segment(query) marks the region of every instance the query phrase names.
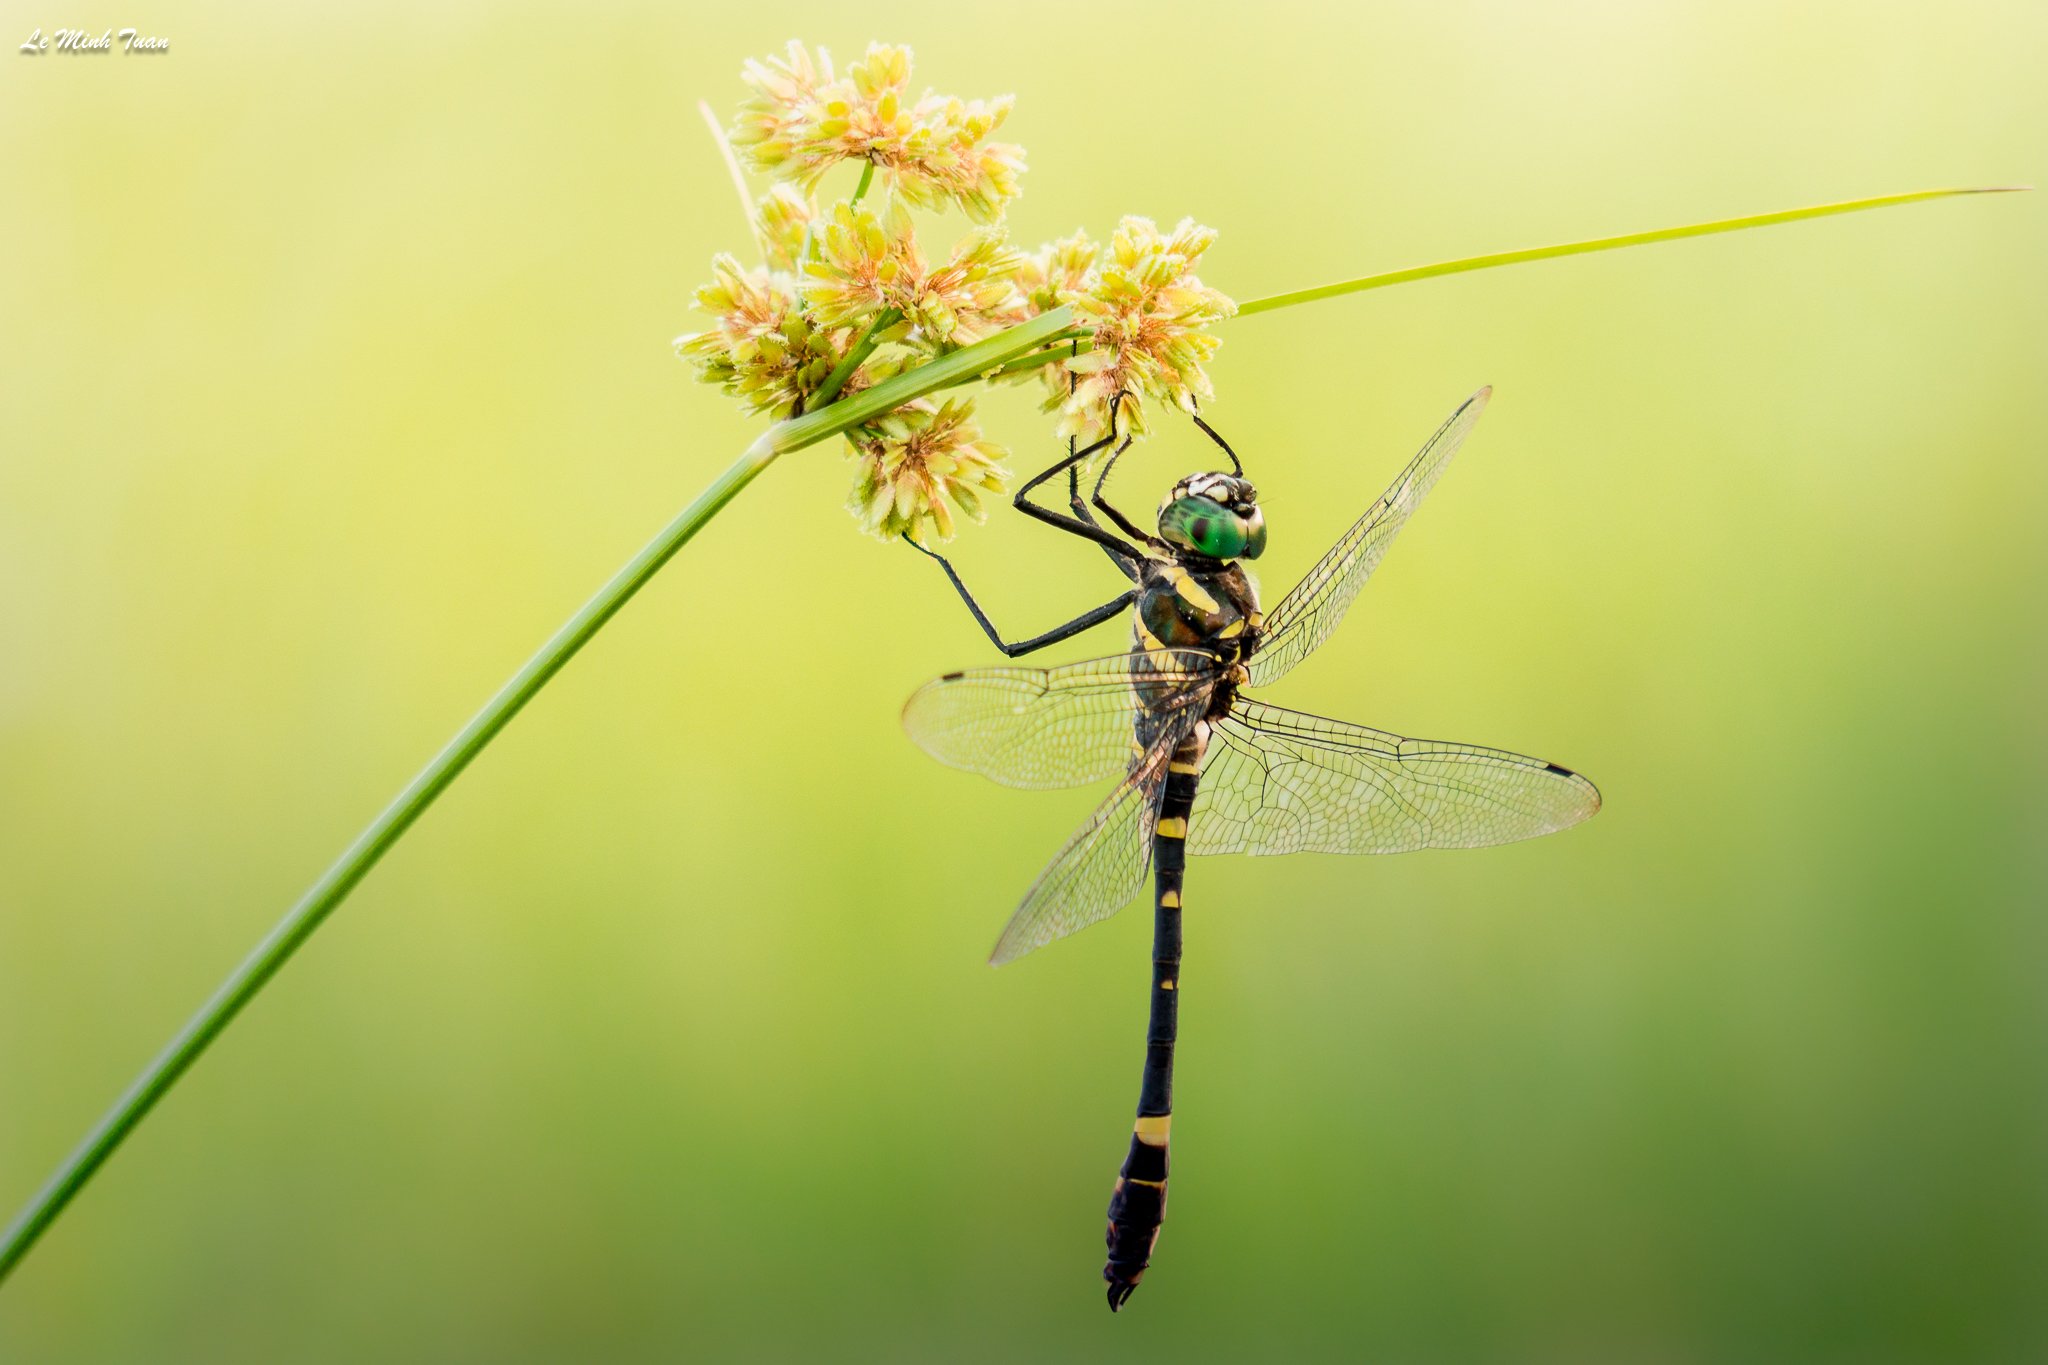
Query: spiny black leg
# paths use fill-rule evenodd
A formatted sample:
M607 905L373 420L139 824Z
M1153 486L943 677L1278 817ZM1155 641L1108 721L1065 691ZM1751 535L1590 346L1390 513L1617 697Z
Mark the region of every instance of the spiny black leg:
M1191 408L1189 414L1195 425L1223 450L1231 461L1234 473L1241 477L1244 472L1240 461L1234 451L1224 439L1200 417L1199 413Z
M1063 470L1073 469L1114 441L1114 434L1072 453L1032 478L1019 488L1012 500L1016 509L1043 522L1095 542L1121 561L1134 562L1142 558L1141 552L1092 521L1075 516L1064 516L1030 501L1029 494L1032 489Z
M1097 525L1082 496L1080 486L1079 465L1075 464L1068 466L1069 504L1076 518L1091 525ZM1136 574L1134 566L1121 557L1102 547L1110 560L1121 572L1135 580ZM1069 445L1070 454L1074 453L1074 441L1070 436Z
M995 645L1008 657L1014 658L1064 640L1118 615L1131 606L1135 599L1135 591L1126 591L1117 598L1042 634L1016 643L1005 642L947 559L906 536L905 541L920 552L938 562L976 621Z
M1092 497L1092 503L1128 534L1142 541L1148 539L1147 533L1135 526L1131 520L1107 502L1104 492L1107 479L1118 458L1130 448L1132 438L1127 436L1101 468L1094 486Z
M1093 518L1081 496L1078 465L1070 465L1067 471L1069 487L1069 504L1075 516L1079 519L1090 524L1095 524ZM1074 441L1070 437L1069 448L1070 455L1074 452Z
M1110 432L1101 439L1079 450L1070 449L1067 456L1028 480L1016 492L1012 503L1018 510L1041 521L1098 543L1121 561L1132 565L1143 559L1143 552L1094 523L1076 516L1064 516L1030 501L1028 496L1031 490L1061 471L1075 468L1095 454L1113 444L1116 439L1115 416L1125 395L1120 392L1112 398Z
M1069 504L1076 518L1091 525L1097 524L1081 498L1078 463L1068 463ZM1068 442L1068 454L1070 462L1077 458L1076 437L1070 434ZM1077 386L1077 377L1069 370L1069 393L1070 399ZM1077 358L1079 354L1077 337L1071 344L1070 359ZM1117 560L1120 567L1123 561Z

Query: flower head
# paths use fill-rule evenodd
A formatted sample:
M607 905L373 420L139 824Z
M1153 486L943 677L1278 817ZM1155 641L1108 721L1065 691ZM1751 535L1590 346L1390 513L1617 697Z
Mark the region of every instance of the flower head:
M908 95L912 55L907 47L873 43L843 76L835 76L829 55L792 42L785 57L747 62L741 75L752 91L730 134L734 146L756 169L809 190L831 167L844 161L862 159L880 171L894 196L927 209L954 203L977 222L993 221L1019 191L1018 178L1024 168L1022 148L990 140L1012 109L1013 97L968 101L926 93L914 100Z
M722 255L696 301L714 325L676 340L677 351L751 410L781 418L820 407L1058 309L1072 309L1070 327L1034 329L1040 348L1012 347L983 377L1042 375L1062 434L1097 434L1112 424L1112 399L1127 393L1130 430L1142 430L1141 399L1191 406L1212 391L1204 366L1218 346L1207 328L1236 311L1228 297L1203 285L1194 270L1216 235L1186 219L1166 234L1147 218L1125 218L1105 243L1078 231L1027 255L1009 244L1000 220L1024 167L1021 149L994 139L1012 108L1012 99L970 100L911 91L911 52L877 43L841 72L824 51L793 42L784 54L746 63L742 76L750 92L727 139L738 159L776 182L749 207L764 264L750 268ZM1001 448L983 438L968 400L913 398L885 415L839 424L857 465L848 510L876 537L950 540L960 514L980 520L982 496L1005 488ZM926 254L912 210L961 208L977 224L947 252ZM818 181L841 162L861 162L860 186L828 209L819 203Z
M851 433L859 466L847 506L868 532L885 540L908 535L920 540L950 540L956 527L950 502L978 523L985 516L979 494L1004 492L1007 472L998 462L1004 453L996 444L983 440L967 399L952 399L939 406L921 399Z
M907 157L875 157L895 194L921 207L937 209L951 201L977 223L993 222L1020 192L1019 178L1025 168L1023 147L1015 144L990 141L989 136L1005 121L1015 102L1011 95L988 101L927 97L917 107L923 138Z
M847 325L890 306L905 292L907 282L922 274L923 264L908 215L893 212L885 219L866 208L841 201L816 236L817 259L807 262L799 289L813 314L830 325Z
M911 218L899 202L882 217L861 206L839 203L820 238L818 258L807 264L799 288L814 317L826 327L852 326L884 308L894 310L911 324L899 337L945 348L970 343L1018 319L1022 301L1012 280L1022 256L1006 244L1000 228L978 228L956 245L945 265L930 269L916 240Z
M821 49L815 58L802 43L791 41L786 56L745 61L740 77L753 93L741 107L729 137L741 156L763 173L788 178L799 178L812 161L800 148L811 141L827 88L835 83L829 54Z
M1018 268L1018 287L1027 296L1032 313L1042 313L1071 302L1089 287L1089 277L1099 263L1102 247L1078 229L1074 234L1042 246L1038 251L1023 255Z
M756 209L757 234L769 266L781 271L794 271L801 256L807 232L818 215L818 208L812 197L784 183L777 183L762 197Z
M674 341L678 355L697 364L701 380L719 384L751 411L786 417L796 411L800 401L823 383L845 348L798 309L790 277L759 267L749 270L723 253L713 260L714 281L696 291L697 306L717 319L714 328L681 336Z
M1061 434L1106 430L1109 401L1119 390L1188 408L1195 399L1214 395L1204 367L1221 343L1205 329L1235 313L1235 306L1226 295L1201 283L1193 268L1217 234L1184 218L1168 237L1148 218L1125 217L1112 236L1106 253L1078 284L1061 284L1076 312L1076 325L1091 331L1091 348L1063 364L1045 368L1054 401L1061 408ZM1132 429L1143 430L1139 404L1129 408ZM1067 249L1069 266L1081 259L1079 246Z

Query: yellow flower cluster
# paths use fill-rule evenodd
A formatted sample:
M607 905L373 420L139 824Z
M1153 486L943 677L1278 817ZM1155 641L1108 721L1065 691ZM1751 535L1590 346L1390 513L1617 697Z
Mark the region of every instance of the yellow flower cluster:
M696 363L702 380L718 384L750 410L780 418L792 416L832 371L846 348L799 310L789 275L758 267L748 270L730 255L720 254L713 262L714 280L696 291L697 306L717 320L713 329L676 338L677 354Z
M1007 472L999 462L1004 451L982 438L966 399L955 399L938 406L925 399L894 411L865 430L857 443L858 471L848 506L865 530L885 540L908 535L920 541L950 539L956 529L949 501L977 522L984 518L981 493L1003 494Z
M1120 391L1190 408L1195 399L1214 396L1205 366L1221 342L1206 329L1236 312L1234 303L1219 291L1203 285L1193 268L1217 234L1184 218L1168 237L1149 218L1125 217L1112 236L1105 254L1081 236L1050 245L1034 262L1043 282L1033 289L1034 305L1042 297L1074 306L1078 325L1090 331L1090 348L1062 364L1046 366L1050 405L1060 408L1062 435L1099 433L1108 430L1110 400ZM1143 431L1141 404L1127 408L1132 429Z
M1019 191L1018 178L1024 168L1022 147L989 140L1011 112L1013 97L968 101L927 93L913 100L908 94L912 55L907 47L875 44L841 76L835 76L829 54L791 42L786 56L747 62L741 75L752 91L731 131L732 142L754 169L810 190L831 167L847 160L865 161L882 174L892 194L920 207L957 206L976 222L992 222Z
M756 231L769 265L778 271L793 272L797 267L807 235L819 211L811 197L785 184L775 184L756 207Z
M677 339L677 351L751 410L782 418L878 383L896 372L1063 306L1074 309L1073 353L1040 366L1063 434L1101 433L1115 392L1187 406L1212 392L1204 367L1218 344L1205 329L1235 311L1229 299L1201 283L1194 269L1216 234L1186 221L1165 235L1147 218L1125 218L1106 244L1077 233L1026 255L1008 244L999 217L1018 191L1022 149L991 140L1013 103L910 94L911 54L903 47L876 44L839 75L826 54L793 43L784 55L747 63L742 75L751 93L729 135L739 158L775 181L755 205L753 229L764 263L750 268L723 254L696 301L714 325ZM958 513L979 519L982 494L1003 492L1002 450L983 438L967 398L922 399L847 431L857 467L849 507L866 530L883 537L951 538ZM911 210L959 209L978 225L936 263L922 249ZM864 169L849 197L821 209L817 188L830 168L850 161ZM1132 429L1141 429L1140 401L1126 407Z
M969 344L1022 318L1022 302L1014 280L1022 256L1006 245L1000 228L977 229L956 245L948 261L936 269L929 267L917 242L911 217L898 203L883 218L856 205L839 204L820 237L818 258L807 263L798 289L819 323L829 327L853 325L883 310L893 310L907 320L912 332L897 335L940 348Z
M1037 252L1024 255L1018 273L1018 287L1027 297L1031 313L1037 315L1074 301L1084 290L1100 256L1101 248L1082 230L1072 235L1044 245Z

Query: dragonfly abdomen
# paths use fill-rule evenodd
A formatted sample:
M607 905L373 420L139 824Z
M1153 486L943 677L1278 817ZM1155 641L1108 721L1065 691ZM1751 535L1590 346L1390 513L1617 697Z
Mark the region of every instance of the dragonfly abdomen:
M1146 1270L1164 1219L1169 1167L1173 1061L1176 1041L1182 947L1182 899L1187 831L1209 729L1205 721L1177 746L1169 762L1154 831L1155 913L1152 984L1145 1063L1131 1144L1109 1203L1106 1239L1108 1254L1103 1272L1111 1311L1119 1310L1136 1288Z

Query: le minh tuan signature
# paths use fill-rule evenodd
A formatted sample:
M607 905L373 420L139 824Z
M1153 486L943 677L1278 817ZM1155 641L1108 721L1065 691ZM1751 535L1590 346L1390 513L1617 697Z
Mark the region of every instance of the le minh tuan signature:
M170 41L166 38L144 35L134 28L108 29L96 36L82 29L59 29L47 38L38 27L18 49L26 55L42 55L53 48L59 52L82 53L100 53L112 51L117 43L127 53L160 53L168 51Z

